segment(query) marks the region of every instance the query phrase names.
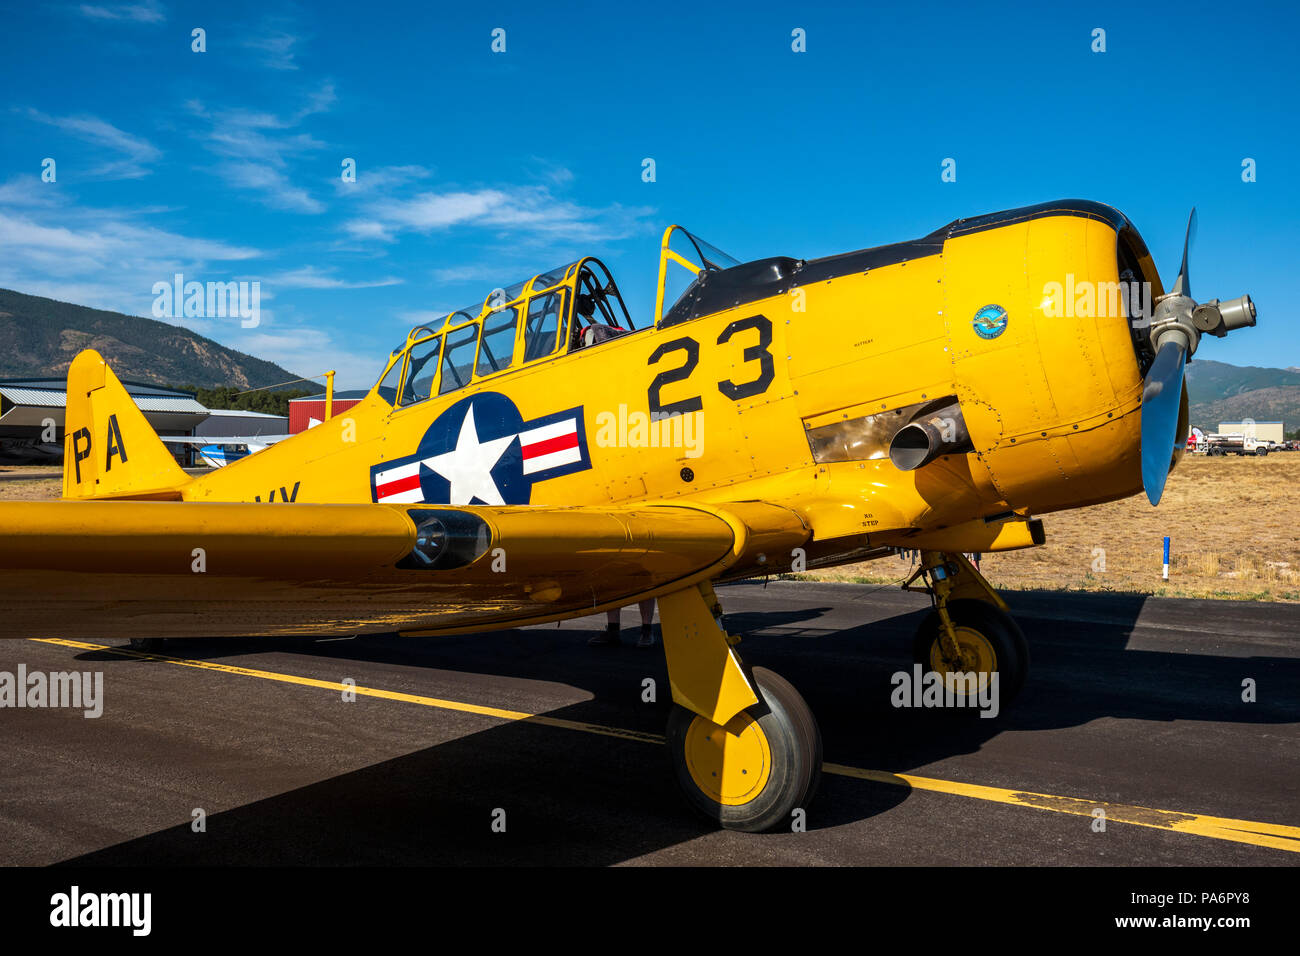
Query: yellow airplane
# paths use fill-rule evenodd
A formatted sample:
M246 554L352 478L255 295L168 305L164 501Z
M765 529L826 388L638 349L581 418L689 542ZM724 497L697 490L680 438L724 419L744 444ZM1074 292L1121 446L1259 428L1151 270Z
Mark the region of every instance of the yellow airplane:
M965 556L1042 544L1041 514L1147 493L1154 505L1185 444L1188 407L1182 369L1204 333L1220 335L1256 320L1250 297L1197 304L1189 295L1186 248L1174 291L1166 294L1146 246L1127 218L1104 204L1073 199L956 221L917 240L808 261L776 256L739 265L676 225L663 234L654 320L637 328L607 267L590 257L535 276L408 334L360 405L254 455L197 478L182 472L97 352L84 350L69 368L63 502L0 503L0 597L11 636L160 638L206 636L469 633L558 621L658 598L673 702L667 737L678 779L690 802L724 827L756 831L784 824L812 797L821 765L820 731L803 698L777 674L744 665L712 587L715 582L870 559L910 548L920 552L919 571L906 586L929 592L935 607L916 634L915 658L960 697L999 687L1005 702L1024 683L1029 650L1005 603ZM666 303L670 272L690 283L675 303Z

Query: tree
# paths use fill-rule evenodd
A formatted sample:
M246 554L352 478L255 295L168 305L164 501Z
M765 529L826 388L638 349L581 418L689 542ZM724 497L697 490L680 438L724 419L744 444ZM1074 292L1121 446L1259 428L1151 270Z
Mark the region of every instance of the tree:
M215 388L204 388L188 385L183 390L195 393L197 402L212 410L243 410L287 417L289 400L318 394L312 389L293 389L242 391L234 386L223 386Z

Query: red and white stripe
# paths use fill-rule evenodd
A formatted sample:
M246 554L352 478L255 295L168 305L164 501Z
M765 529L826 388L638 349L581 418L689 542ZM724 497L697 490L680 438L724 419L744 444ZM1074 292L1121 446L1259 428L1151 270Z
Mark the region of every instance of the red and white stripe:
M527 475L581 462L582 456L578 433L578 420L574 417L521 432L520 436L523 462L523 474Z
M424 499L421 489L420 476L421 460L376 473L374 477L375 489L375 500L379 503L422 503Z

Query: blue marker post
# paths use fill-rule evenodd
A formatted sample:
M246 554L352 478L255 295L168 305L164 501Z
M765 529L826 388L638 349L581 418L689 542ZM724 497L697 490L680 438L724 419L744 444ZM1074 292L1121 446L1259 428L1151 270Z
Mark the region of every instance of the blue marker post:
M1163 580L1168 580L1169 576L1170 554L1170 536L1165 536L1163 540Z

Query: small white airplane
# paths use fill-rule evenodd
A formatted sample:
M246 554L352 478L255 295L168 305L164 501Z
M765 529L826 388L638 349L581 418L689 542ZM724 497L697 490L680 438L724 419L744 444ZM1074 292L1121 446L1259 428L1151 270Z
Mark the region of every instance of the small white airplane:
M159 436L164 443L184 445L196 447L200 458L211 468L221 468L233 462L245 458L292 436L288 434L255 436Z

